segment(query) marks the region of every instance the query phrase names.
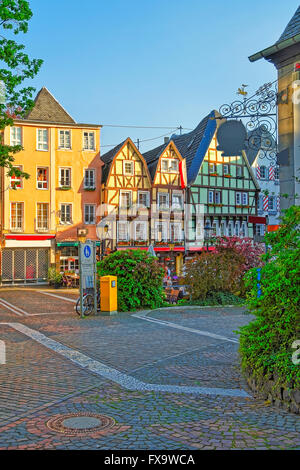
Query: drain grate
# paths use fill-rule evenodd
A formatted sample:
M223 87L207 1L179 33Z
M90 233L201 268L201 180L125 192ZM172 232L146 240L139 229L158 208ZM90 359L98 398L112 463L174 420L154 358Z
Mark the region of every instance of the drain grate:
M89 433L93 433L105 430L114 426L115 424L114 419L105 415L102 415L90 413L72 413L74 414L69 414L52 417L52 418L48 420L46 424L49 429L58 433L62 433L67 436L81 436Z

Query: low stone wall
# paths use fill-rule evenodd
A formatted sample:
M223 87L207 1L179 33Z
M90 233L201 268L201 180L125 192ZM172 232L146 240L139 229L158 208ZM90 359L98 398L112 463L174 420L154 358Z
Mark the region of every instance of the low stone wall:
M254 392L254 396L267 400L277 407L285 409L285 410L293 413L300 414L300 389L290 389L280 386L276 386L276 379L272 376L266 377L260 380L257 379L252 376L251 371L247 371L245 375L246 375L246 379L250 389Z

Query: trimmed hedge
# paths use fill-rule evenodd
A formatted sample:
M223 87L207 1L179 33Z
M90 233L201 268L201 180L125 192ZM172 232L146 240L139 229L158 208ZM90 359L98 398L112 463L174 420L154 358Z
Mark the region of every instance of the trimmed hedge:
M118 277L118 311L133 311L139 308L148 308L153 309L163 306L163 287L162 283L164 272L156 257L150 256L146 251L140 250L129 250L113 252L98 263L98 276L113 275Z

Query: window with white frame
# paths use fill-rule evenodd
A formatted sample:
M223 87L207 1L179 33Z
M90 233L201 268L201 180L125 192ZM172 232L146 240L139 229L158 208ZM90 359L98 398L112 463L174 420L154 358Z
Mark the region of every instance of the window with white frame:
M240 234L240 223L237 221L235 224L234 228L234 232L235 236L239 236Z
M95 204L85 204L84 207L84 222L86 225L91 224L95 224L96 220L95 219L95 211L96 207Z
M117 226L118 229L117 232L118 241L129 241L129 223L126 221L118 221Z
M72 205L70 204L65 204L65 203L60 205L60 223L63 224L71 224L72 222Z
M13 175L10 178L10 187L13 189L20 189L23 187L22 182L22 178L21 176ZM22 171L22 166L14 166L14 168L18 169L18 170Z
M84 188L89 189L94 189L95 187L95 169L85 169L84 176Z
M59 130L59 148L62 149L71 149L71 131L69 130Z
M132 203L132 195L130 191L120 191L120 208L123 209L128 209L131 207Z
M245 221L243 221L241 225L240 234L241 237L246 237L247 235L247 222Z
M169 208L169 194L167 193L158 193L158 208L161 210L168 210Z
M217 168L215 163L209 163L209 173L211 174L215 174L217 172Z
M37 213L36 228L39 230L48 230L49 220L49 204L47 203L37 203Z
M260 178L263 179L267 179L267 168L265 166L261 166L260 169Z
M23 229L24 206L24 202L12 202L10 206L10 226L11 230L17 230L22 231Z
M173 193L172 196L172 209L175 210L181 210L183 207L183 195L179 193Z
M135 221L134 230L135 228L135 240L138 241L145 241L148 239L147 230L147 222L145 221Z
M83 134L83 146L84 150L95 150L95 135L94 131L85 131Z
M227 232L229 237L232 237L233 235L233 223L231 220L228 224Z
M46 151L48 150L48 129L37 129L37 150L41 150Z
M167 172L169 168L169 161L166 159L162 159L161 162L161 169L162 171L166 171Z
M265 225L261 224L257 224L255 225L256 229L255 228L256 232L256 235L260 236L264 236L265 232Z
M241 192L236 192L236 205L241 205L242 200L241 197Z
M224 221L222 221L220 225L220 236L225 236L226 234L226 222Z
M161 167L162 171L171 172L178 172L179 164L178 160L176 159L162 159L161 163Z
M224 164L223 167L223 174L225 175L229 175L230 173L230 168L228 164Z
M220 204L221 202L221 191L215 191L215 202L216 204Z
M273 211L276 210L276 197L274 196L269 196L268 201L268 209L269 211Z
M261 210L262 212L263 208L263 195L261 194L259 195L258 204L258 210Z
M123 160L123 169L124 175L129 176L135 175L134 174L134 161Z
M218 221L213 221L212 227L211 234L213 237L218 235L219 227Z
M37 189L48 189L48 168L40 167L38 167L37 170Z
M242 205L248 205L248 193L244 192L242 194Z
M155 227L155 239L160 242L162 241L166 242L168 238L167 223L168 222L161 221L160 222L156 222Z
M62 187L71 187L71 168L60 168L59 171L59 185Z
M10 128L10 142L11 146L22 145L22 128L20 127L14 126Z
M149 195L150 197L149 191L138 191L138 206L141 207L149 207L150 203L149 199L150 199Z
M214 203L214 192L213 190L209 190L208 195L208 203L210 203L210 204Z
M182 228L181 223L170 223L170 238L171 242L175 242L182 241Z
M275 180L279 180L279 167L275 167Z
M178 172L178 166L179 168L178 164L179 164L178 160L174 159L170 159L169 170L171 172Z

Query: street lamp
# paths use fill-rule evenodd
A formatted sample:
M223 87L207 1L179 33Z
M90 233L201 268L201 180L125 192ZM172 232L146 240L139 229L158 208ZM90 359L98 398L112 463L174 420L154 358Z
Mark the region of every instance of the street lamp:
M209 242L211 238L211 232L213 229L208 222L207 222L204 228L204 240L206 243L206 248L208 252L208 250Z

